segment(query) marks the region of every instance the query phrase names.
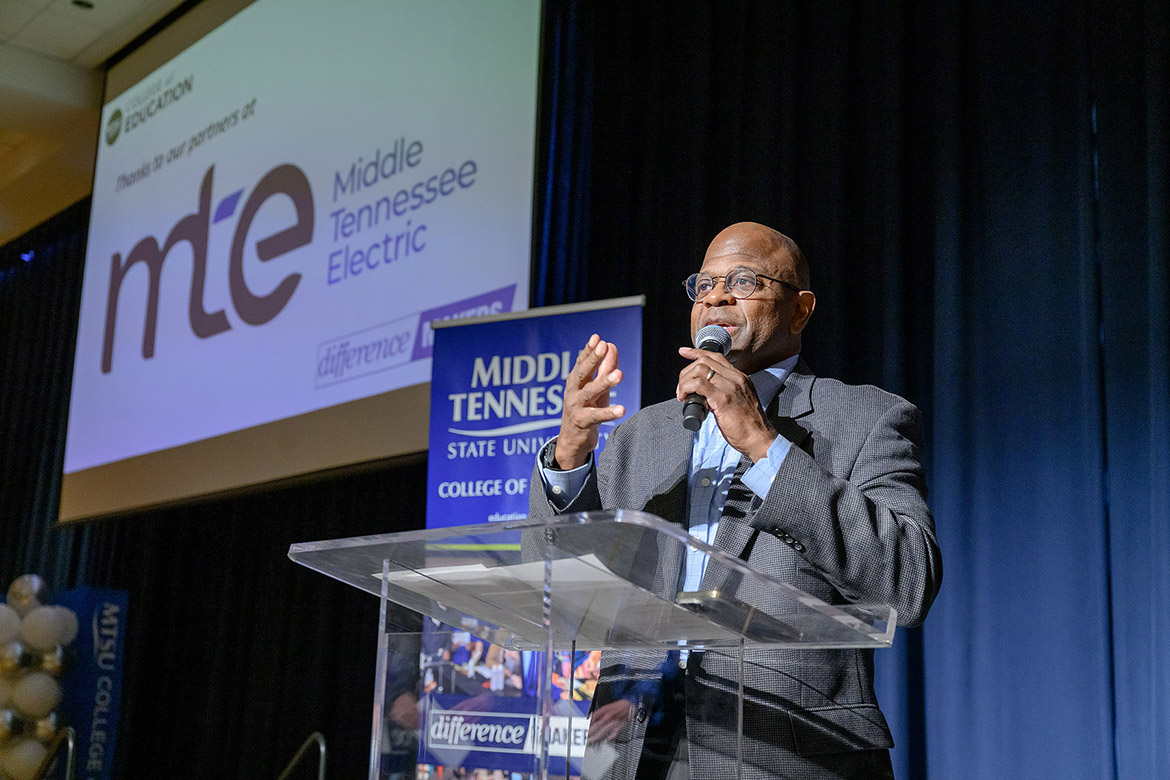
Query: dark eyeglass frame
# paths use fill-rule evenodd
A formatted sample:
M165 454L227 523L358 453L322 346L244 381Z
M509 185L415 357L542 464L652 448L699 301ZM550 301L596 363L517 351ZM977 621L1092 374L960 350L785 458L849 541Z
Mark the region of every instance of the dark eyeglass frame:
M710 278L713 284L712 291L719 280L723 281L725 287L732 296L740 300L748 298L758 289L758 278L767 279L797 293L804 292L801 288L782 280L759 273L749 268L736 268L726 275L719 276L702 273L691 274L683 283L691 300L696 302L706 297L711 292L699 297L696 290L699 277L704 276ZM746 273L751 275L757 281L746 295L738 295L736 291L726 284L727 277L731 275L741 275Z

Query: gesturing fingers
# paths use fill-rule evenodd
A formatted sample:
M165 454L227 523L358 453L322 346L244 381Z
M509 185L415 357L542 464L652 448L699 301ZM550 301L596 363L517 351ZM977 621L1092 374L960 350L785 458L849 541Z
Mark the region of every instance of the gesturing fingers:
M588 404L599 407L609 405L609 391L619 383L623 375L621 370L617 368L617 347L611 343L606 354L597 370L596 377L581 388L581 398Z
M622 373L618 366L617 346L593 334L579 354L565 385L562 418L555 456L562 468L573 468L582 464L598 442L600 425L620 418L626 413L622 405L610 405L610 391L622 380Z
M599 407L578 407L574 409L567 408L562 420L562 435L568 434L570 429L584 433L589 432L588 439L591 443L590 449L597 444L593 439L599 426L604 423L619 419L625 412L624 407L620 405Z
M595 334L579 355L566 386L566 403L579 403L591 406L607 406L609 402L609 391L621 381L622 373L618 367L618 351L616 345L602 340Z
M586 346L579 352L573 368L570 373L568 383L570 387L582 387L590 381L597 371L599 366L608 350L607 342L602 341L597 334L593 334L588 341Z

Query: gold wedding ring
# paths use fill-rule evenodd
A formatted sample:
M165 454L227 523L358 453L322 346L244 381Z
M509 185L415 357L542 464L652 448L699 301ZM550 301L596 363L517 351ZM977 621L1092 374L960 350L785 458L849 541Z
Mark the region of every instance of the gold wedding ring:
M715 369L710 369L708 375L707 373L706 380L709 382L716 373Z

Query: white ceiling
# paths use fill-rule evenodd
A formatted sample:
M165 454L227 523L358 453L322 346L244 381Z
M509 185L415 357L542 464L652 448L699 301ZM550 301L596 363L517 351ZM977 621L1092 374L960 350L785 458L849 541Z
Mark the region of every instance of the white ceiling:
M99 124L104 62L180 4L180 0L81 0L81 6L72 0L0 0L0 246L5 244L90 193Z

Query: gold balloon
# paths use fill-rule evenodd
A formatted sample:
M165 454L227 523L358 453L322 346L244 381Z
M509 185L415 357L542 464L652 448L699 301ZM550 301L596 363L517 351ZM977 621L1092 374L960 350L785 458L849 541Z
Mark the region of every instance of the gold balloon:
M49 650L41 653L39 657L39 668L48 674L54 677L60 677L63 671L64 665L64 653L61 645Z
M26 574L17 578L12 582L7 591L7 604L21 616L29 611L47 602L49 595L47 587L43 579L35 574Z
M35 726L35 738L40 741L47 743L56 735L58 728L58 714L54 712L43 718L36 721Z
M0 647L0 674L9 675L13 673L22 667L28 665L30 657L25 651L24 646L18 641L13 641L1 646Z
M12 710L4 709L0 709L0 744L2 744L11 737L17 729L17 719L15 714Z

